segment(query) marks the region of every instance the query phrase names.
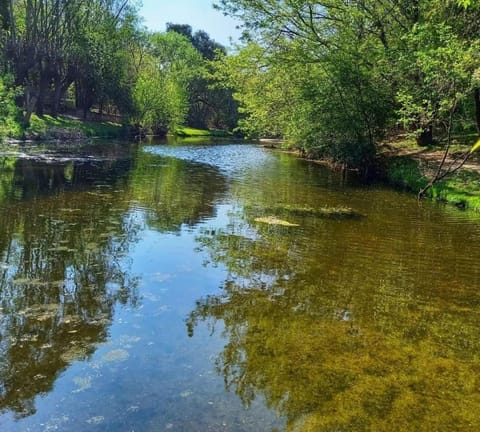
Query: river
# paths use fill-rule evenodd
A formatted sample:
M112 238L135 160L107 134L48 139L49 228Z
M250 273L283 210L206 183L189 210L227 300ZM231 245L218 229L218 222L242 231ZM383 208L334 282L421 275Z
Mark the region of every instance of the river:
M4 149L0 159L0 428L1 432L94 431L294 431L479 431L480 422L480 216L431 202L418 203L414 196L379 185L363 185L353 177L345 179L321 166L251 144L134 144L99 142L74 148L62 144ZM328 210L348 207L353 212L337 214Z

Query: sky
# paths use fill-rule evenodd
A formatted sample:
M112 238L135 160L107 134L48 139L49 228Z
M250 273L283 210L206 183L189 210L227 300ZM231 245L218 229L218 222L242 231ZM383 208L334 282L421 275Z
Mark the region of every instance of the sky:
M229 17L225 17L221 12L213 9L212 4L213 0L142 0L143 5L140 10L140 14L144 17L144 25L149 29L153 31L165 31L167 22L182 24L188 24L192 26L194 32L198 30L203 30L207 32L211 38L225 46L230 46L230 36L236 42L240 35L240 31L236 28L238 22Z

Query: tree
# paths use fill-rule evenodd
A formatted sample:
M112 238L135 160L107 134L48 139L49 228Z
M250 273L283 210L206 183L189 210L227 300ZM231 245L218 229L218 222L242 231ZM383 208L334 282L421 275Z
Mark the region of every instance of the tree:
M447 139L450 128L446 125L457 123L463 114L469 114L470 125L475 119L480 131L480 91L474 86L476 65L477 35L480 23L478 3L474 2L457 2L389 0L380 1L366 0L356 2L296 0L220 0L217 7L227 13L243 20L246 40L255 40L264 51L262 66L272 75L276 67L273 63L283 63L295 71L303 65L303 80L295 80L291 84L289 75L279 71L276 85L295 87L301 82L292 104L299 107L292 110L297 114L292 122L281 122L280 135L294 140L305 150L314 149L350 165L363 165L372 160L372 153L385 131L400 123L423 144L434 143L434 134ZM246 123L255 119L253 104L237 92L242 109L246 111ZM291 134L289 125L297 124L301 135ZM475 111L470 108L468 97L474 95ZM276 119L280 120L284 113L279 109Z
M129 79L124 78L129 62L129 56L124 55L127 43L126 38L132 41L134 32L127 33L126 28L134 29L137 25L135 11L130 5L128 0L97 0L93 1L79 0L19 0L8 2L7 6L0 11L3 16L5 40L4 50L7 66L13 71L16 86L23 88L22 104L25 112L24 122L28 125L32 112L42 115L47 108L54 116L58 113L61 101L72 84L75 83L77 105L83 108L86 113L93 103L102 103L107 99L119 102L118 95L128 93Z
M271 113L262 115L275 129L277 134L293 141L306 153L330 157L339 162L354 166L364 166L371 162L375 143L383 134L393 107L389 77L380 68L385 62L385 51L381 39L368 29L366 18L360 7L348 7L339 2L331 2L329 6L321 6L316 2L277 1L268 2L221 2L227 12L241 11L246 21L246 25L257 39L261 57L256 70L256 75L250 77L251 98L243 97L241 90L235 93L246 116L242 126L268 135L270 132L263 123L264 130L253 125L261 116L261 99L272 100ZM235 68L226 68L234 75L226 81L232 86L236 86ZM239 56L246 57L251 49L247 44L245 56L240 50ZM247 83L250 79L248 73L241 83ZM255 94L262 95L254 104ZM263 78L263 83L254 81Z
M202 61L201 57L187 38L175 32L153 34L150 38L150 46L138 75L137 81L134 88L134 98L136 110L132 120L143 128L158 134L163 134L181 124L185 120L188 110L188 94L191 81L199 74Z
M231 130L237 125L238 119L238 108L232 96L232 91L224 86L219 85L214 77L214 60L226 56L226 49L220 44L215 41L204 31L200 30L193 33L191 26L184 24L177 24L167 23L167 32L175 32L183 35L187 37L195 48L201 55L203 59L203 72L192 80L189 91L189 107L187 119L187 123L193 127L202 128L214 128Z

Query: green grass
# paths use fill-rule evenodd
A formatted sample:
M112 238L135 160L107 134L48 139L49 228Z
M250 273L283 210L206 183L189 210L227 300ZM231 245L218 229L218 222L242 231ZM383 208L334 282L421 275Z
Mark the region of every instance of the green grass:
M427 192L427 196L433 199L454 205L459 208L472 210L480 212L480 174L474 171L460 170L459 172L435 184ZM397 157L389 161L386 173L388 182L394 185L408 190L417 193L427 185L429 179L423 175L421 166L419 162L408 157Z
M428 179L422 174L419 163L415 160L407 156L403 156L399 157L395 157L388 161L387 164L386 173L387 181L393 185L417 193L428 184Z
M125 129L121 124L110 122L105 122L101 123L95 122L82 121L75 119L60 116L56 118L49 115L45 115L41 117L32 114L30 125L25 131L25 136L38 139L73 138L91 137L110 138L119 138L125 135Z
M431 196L436 199L453 204L458 207L461 208L469 209L480 212L480 174L472 171L463 170L456 175L450 178L435 184L432 189Z
M198 129L187 127L177 127L175 130L175 135L182 137L228 137L232 134L223 130L219 130L211 129L213 130L202 129Z

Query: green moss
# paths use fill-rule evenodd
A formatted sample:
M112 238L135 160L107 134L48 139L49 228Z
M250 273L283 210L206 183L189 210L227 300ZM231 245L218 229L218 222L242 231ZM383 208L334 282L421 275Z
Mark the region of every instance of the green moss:
M427 191L427 196L440 201L451 204L463 209L470 209L476 211L480 211L480 174L476 172L465 170L461 170L455 174L437 183ZM428 179L423 173L421 163L409 157L397 157L389 161L386 171L387 179L389 183L416 193L428 184Z
M339 206L340 207L327 207L315 208L307 207L285 206L280 206L273 209L273 211L282 213L284 212L290 214L304 217L307 216L329 218L353 218L360 217L364 216L351 208Z
M247 210L252 211L256 214L260 215L267 214L273 214L277 216L289 217L293 216L304 217L312 217L332 219L341 219L360 218L366 216L349 207L337 206L339 207L325 207L315 208L303 206L277 205L279 206L267 207L260 207L256 206L252 207L247 207Z

